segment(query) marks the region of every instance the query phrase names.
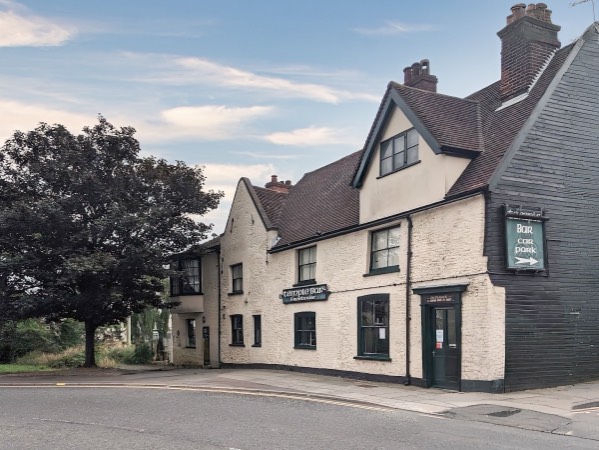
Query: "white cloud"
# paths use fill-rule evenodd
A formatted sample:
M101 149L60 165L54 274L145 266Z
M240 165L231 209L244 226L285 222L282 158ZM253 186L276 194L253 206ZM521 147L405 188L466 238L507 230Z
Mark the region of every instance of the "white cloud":
M316 101L335 104L346 100L359 100L373 102L380 102L379 96L363 93L336 89L322 84L310 83L303 83L278 76L263 75L234 67L221 64L206 59L195 57L185 57L169 55L159 55L124 53L125 57L132 61L138 62L147 62L156 70L157 62L161 65L164 72L153 75L151 74L140 80L153 83L162 83L178 85L185 84L199 84L246 90L253 93L257 90L288 98L304 98ZM303 73L289 73L288 76L299 76Z
M297 146L311 146L334 145L359 145L357 140L355 139L345 130L326 127L310 127L293 130L288 132L276 132L262 137L266 140L274 144L280 145Z
M354 29L357 33L365 35L385 35L389 36L416 32L431 31L435 29L435 26L424 24L418 25L414 25L393 21L388 21L383 25L376 28L358 28Z
M181 138L196 138L212 140L239 139L244 129L255 119L269 115L275 110L269 106L231 107L222 105L205 105L201 106L193 106L177 107L161 111L160 120L146 121L140 123L136 128L144 139L156 141L169 140Z
M241 151L234 151L233 154L239 155L246 156L257 159L266 159L285 160L296 159L301 156L297 154L277 154L261 152Z
M40 105L30 104L26 104L14 101L0 99L0 141L3 142L11 136L15 130L26 131L34 129L41 121L50 124L61 124L68 128L74 134L78 133L86 125L92 125L96 120L96 116L73 113Z
M48 19L41 17L17 12L18 4L8 1L0 1L0 35L0 47L43 46L57 46L62 44L72 37L74 33L73 29L55 23Z

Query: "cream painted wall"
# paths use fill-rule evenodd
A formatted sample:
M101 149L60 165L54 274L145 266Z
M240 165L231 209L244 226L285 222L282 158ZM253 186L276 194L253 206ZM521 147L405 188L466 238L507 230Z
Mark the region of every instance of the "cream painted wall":
M270 262L271 257L267 252L276 237L276 232L266 230L253 202L245 184L240 181L233 201L225 232L221 239L222 286L221 290L222 300L221 319L222 323L221 346L222 361L226 363L263 363L267 361L268 347L253 347L253 334L254 330L253 315L262 315L262 329L268 328L268 322L271 318L271 303L279 300L277 294L273 294L271 283ZM244 347L231 346L231 314L243 314ZM243 293L231 295L231 265L243 263Z
M360 191L360 223L364 223L430 204L442 200L448 191L469 163L469 159L450 156L443 154L436 155L420 136L419 141L419 155L420 163L414 165L379 178L380 172L380 159L379 144L376 145L377 150L373 156ZM400 109L396 107L393 112L383 132L381 142L414 127Z
M397 223L401 228L400 272L364 277L368 270L370 228L317 243L316 283L327 284L331 293L328 300L284 305L279 297L284 289L292 288L297 279L296 249L274 254L266 253L274 236L264 229L244 185L240 184L235 198L230 219L234 219L232 233L230 220L222 241L223 262L222 359L224 363L258 363L333 369L384 375L405 376L405 271L407 260L407 228L405 220ZM468 283L468 288L463 297L462 340L462 378L470 380L494 380L503 377L504 345L504 291L492 286L486 273L486 259L483 255L484 229L484 198L479 196L413 215L413 231L412 288L417 287ZM390 297L390 362L353 359L357 354L357 296L386 292ZM316 313L317 333L317 350L294 349L294 312L312 311ZM411 294L411 375L422 378L420 296ZM231 347L230 314L244 314L245 347ZM244 294L228 296L230 281L230 264L244 264ZM252 347L253 314L262 315L262 347Z
M221 285L222 307L218 312L218 262L216 254L206 256L203 261L204 313L196 315L181 314L173 316L173 330L175 363L202 363L201 329L203 325L211 326L211 359L216 360L216 336L219 317L222 325L221 346L222 362L241 364L251 363L309 367L405 377L406 343L405 339L406 307L407 220L384 225L400 227L400 272L368 276L370 228L315 243L317 250L316 283L327 284L330 292L329 300L284 305L280 297L283 290L293 287L297 279L297 249L271 254L267 253L276 234L265 230L245 185L240 183L234 199L227 228L221 239ZM449 204L413 215L411 288L461 284L469 285L462 297L462 378L467 380L488 381L503 378L505 353L505 295L503 289L494 287L486 272L487 262L483 254L485 215L485 203L482 195ZM389 294L390 340L390 361L357 360L357 297L369 294ZM410 294L411 376L422 379L422 341L420 295ZM294 349L294 312L312 311L316 313L317 333L317 350ZM231 314L242 314L244 319L244 347L231 346ZM185 349L185 319L195 317L198 324L198 349ZM243 263L243 294L231 295L230 265ZM262 347L253 347L253 315L262 315Z
M462 378L469 380L494 380L503 378L505 355L505 290L493 286L487 273L487 258L483 256L485 221L485 204L483 195L474 197L414 215L412 284L413 288L468 283L468 288L462 295ZM421 326L420 296L412 294L412 314L413 358L414 376L422 377L422 359L421 346L422 342L420 330Z

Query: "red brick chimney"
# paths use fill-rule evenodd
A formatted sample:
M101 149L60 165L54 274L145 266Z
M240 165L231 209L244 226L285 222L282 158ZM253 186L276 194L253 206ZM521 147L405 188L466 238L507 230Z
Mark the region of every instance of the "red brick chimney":
M561 27L551 23L551 12L544 3L530 4L519 3L511 8L512 14L507 17L507 26L497 33L502 42L501 61L501 77L500 86L501 100L505 101L527 92L536 76L553 54L561 45L557 35Z
M419 62L415 62L411 67L404 68L404 85L416 88L433 92L437 92L437 86L438 80L436 76L430 74L430 64L429 60L425 59Z
M293 186L290 180L283 181L278 181L278 175L271 175L271 181L265 184L265 188L272 190L277 192L288 193Z

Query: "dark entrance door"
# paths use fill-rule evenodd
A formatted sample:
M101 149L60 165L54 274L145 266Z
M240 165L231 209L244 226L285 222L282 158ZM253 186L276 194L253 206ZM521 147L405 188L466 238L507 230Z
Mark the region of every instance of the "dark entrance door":
M437 387L460 391L461 385L461 297L468 285L465 284L454 285L414 288L413 292L421 296L423 382L426 387Z
M431 370L432 374L431 385L437 387L459 390L460 386L460 351L457 338L458 334L455 307L432 307L430 317L431 323L429 328L433 335L429 339L433 343L431 352L432 364Z

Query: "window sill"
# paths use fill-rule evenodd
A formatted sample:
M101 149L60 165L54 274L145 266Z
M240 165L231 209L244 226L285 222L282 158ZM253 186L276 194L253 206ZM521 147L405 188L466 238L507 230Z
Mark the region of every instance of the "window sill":
M422 160L418 160L418 161L411 163L384 174L382 174L376 178L379 179L395 173L413 166L420 163L421 161Z
M241 343L233 343L228 345L231 347L245 347L245 344Z
M363 356L354 356L353 360L354 359L359 360L367 360L382 361L391 362L392 360L390 357L386 356L378 356L374 355L370 356L366 356L362 355Z
M235 291L227 293L227 297L228 296L242 295L243 294L243 290L241 291Z
M294 346L294 349L309 350L315 350L317 349L316 346Z
M400 272L400 270L399 266L389 266L391 267L386 267L372 270L368 273L364 274L363 277L367 277L391 273L396 273Z
M192 293L182 293L176 294L170 293L169 296L171 298L179 297L192 296L196 296L203 295L203 292L194 292Z
M184 348L189 349L196 349L196 346L187 346Z
M250 347L258 348L261 347L261 344L255 344Z
M316 280L314 279L310 279L312 280L308 280L300 281L297 283L292 286L294 287L298 287L303 286L314 285L316 284Z

